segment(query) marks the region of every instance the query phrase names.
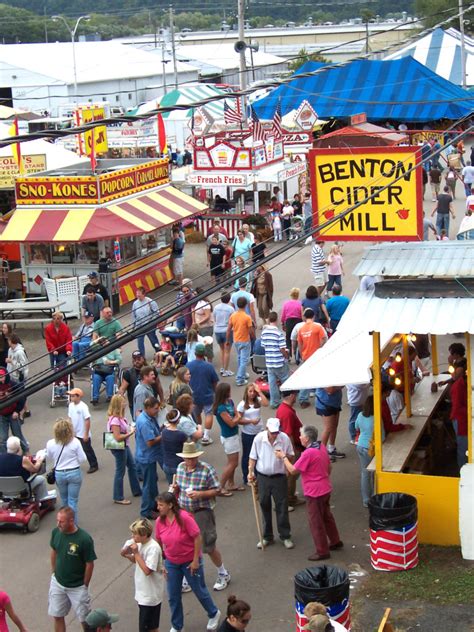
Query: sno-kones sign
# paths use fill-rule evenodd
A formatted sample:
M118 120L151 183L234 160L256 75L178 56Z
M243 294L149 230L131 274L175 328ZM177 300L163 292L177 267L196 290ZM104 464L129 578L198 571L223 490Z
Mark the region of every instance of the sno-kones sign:
M406 241L422 239L423 231L422 203L423 197L422 166L417 166L421 158L420 150L412 147L370 148L314 149L309 153L313 199L314 225L320 225L331 219L336 220L321 231L321 240L338 240ZM342 216L346 210L358 204L354 210Z

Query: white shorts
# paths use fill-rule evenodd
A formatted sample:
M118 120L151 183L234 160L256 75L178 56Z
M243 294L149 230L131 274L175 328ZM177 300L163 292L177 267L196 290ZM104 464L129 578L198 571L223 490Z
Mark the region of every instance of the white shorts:
M221 442L224 448L225 455L235 454L240 452L240 442L239 435L235 435L231 437L227 438L221 437Z
M72 607L80 623L83 623L91 610L91 600L88 589L85 585L73 588L67 588L58 583L54 575L52 575L50 584L49 595L49 601L48 614L52 617L66 617Z
M314 283L316 287L320 287L324 285L328 282L328 273L326 269L322 272L314 275Z
M183 274L184 264L184 257L180 257L176 258L173 258L172 262L172 266L173 272L175 276L178 276Z

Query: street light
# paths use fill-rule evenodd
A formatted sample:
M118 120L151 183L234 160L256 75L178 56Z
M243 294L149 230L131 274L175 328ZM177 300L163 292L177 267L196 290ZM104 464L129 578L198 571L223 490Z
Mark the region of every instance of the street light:
M77 104L77 70L76 66L75 45L75 36L79 25L81 21L88 21L91 19L89 15L80 16L77 20L73 29L72 30L65 18L60 15L53 15L51 19L56 22L62 21L71 36L72 48L73 61L74 83L74 99Z

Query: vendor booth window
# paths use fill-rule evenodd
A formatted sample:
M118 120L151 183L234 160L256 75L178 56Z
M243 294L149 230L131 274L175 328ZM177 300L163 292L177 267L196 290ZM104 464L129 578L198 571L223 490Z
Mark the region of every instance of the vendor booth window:
M52 263L62 264L66 263L70 264L74 263L75 253L74 244L52 244Z
M77 264L86 263L97 264L99 258L98 243L96 242L89 242L82 244L76 244L76 255L75 260Z
M134 259L138 257L137 241L135 237L126 237L120 239L121 253L123 260L128 261Z
M34 265L42 265L51 263L50 250L50 245L33 244L35 245L28 245L26 250L27 258L27 263Z
M170 231L167 229L162 229L141 236L140 240L141 246L141 254L144 255L151 252L155 251L164 247L170 243Z

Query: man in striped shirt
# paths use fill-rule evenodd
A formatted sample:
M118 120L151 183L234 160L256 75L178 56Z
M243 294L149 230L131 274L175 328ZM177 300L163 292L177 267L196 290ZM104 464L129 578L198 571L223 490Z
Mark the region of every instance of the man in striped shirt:
M279 387L279 383L283 383L289 376L288 358L288 350L286 346L285 334L277 327L278 317L276 312L272 311L269 315L269 324L264 327L261 336L261 343L264 349L270 392L270 404L272 408L277 408L281 402L281 396Z
M314 276L314 284L317 288L320 294L323 292L328 280L327 265L327 261L322 247L325 242L315 236L311 252L311 271Z

